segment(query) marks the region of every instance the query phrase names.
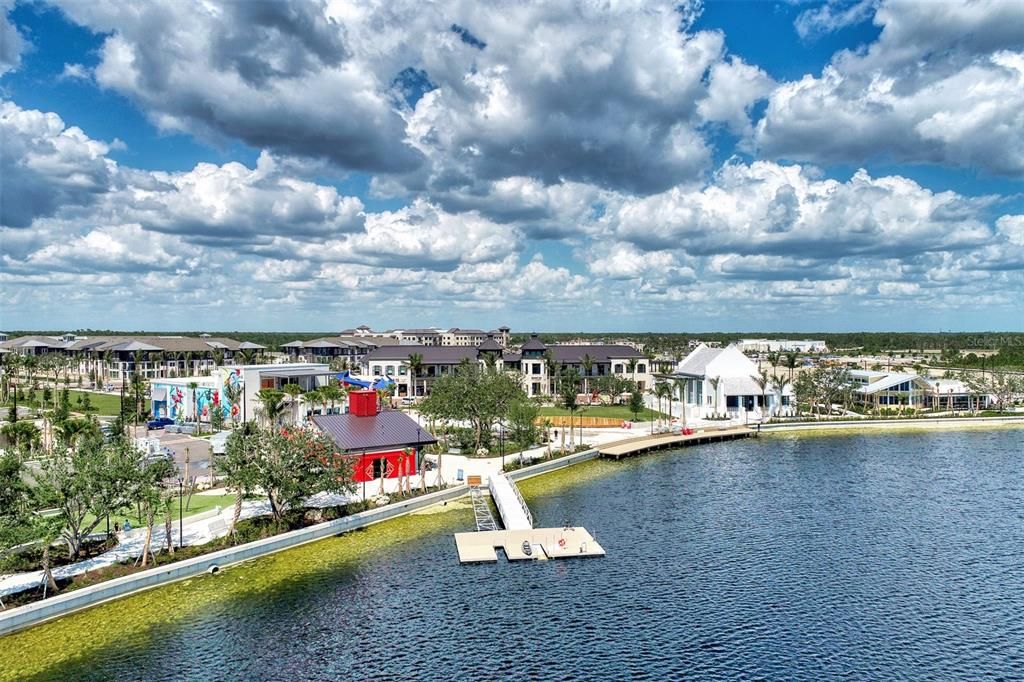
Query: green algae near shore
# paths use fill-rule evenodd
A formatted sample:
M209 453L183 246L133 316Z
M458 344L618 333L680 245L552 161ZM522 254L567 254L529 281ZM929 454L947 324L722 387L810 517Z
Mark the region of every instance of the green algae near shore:
M151 646L170 629L180 628L212 611L216 612L227 601L267 598L279 588L356 567L367 556L388 553L400 554L411 541L434 535L447 534L472 527L472 512L470 506L457 501L400 517L339 536L321 540L233 566L215 576L201 575L104 603L0 638L0 681L34 679L67 678L64 673L67 666L81 663L115 650L129 650Z

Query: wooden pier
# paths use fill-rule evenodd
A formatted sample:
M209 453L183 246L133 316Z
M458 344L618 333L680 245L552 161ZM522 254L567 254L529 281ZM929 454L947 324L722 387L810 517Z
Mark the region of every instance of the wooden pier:
M607 444L598 448L600 456L617 460L623 457L632 456L655 450L676 447L680 447L752 437L758 435L755 430L745 426L716 429L702 429L690 434L675 434L671 433L655 434Z

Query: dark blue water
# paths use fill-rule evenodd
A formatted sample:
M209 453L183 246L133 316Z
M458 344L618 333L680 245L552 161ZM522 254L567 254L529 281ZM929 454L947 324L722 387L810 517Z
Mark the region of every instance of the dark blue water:
M450 531L466 529L467 513L453 514L451 523L416 541L279 586L273 594L236 599L188 620L155 627L148 645L89 656L49 671L62 678L295 680L614 679L1020 679L1024 671L1024 431L763 439L714 445L615 463L597 463L522 484L539 525L558 525L568 519L589 529L609 552L605 559L458 566Z

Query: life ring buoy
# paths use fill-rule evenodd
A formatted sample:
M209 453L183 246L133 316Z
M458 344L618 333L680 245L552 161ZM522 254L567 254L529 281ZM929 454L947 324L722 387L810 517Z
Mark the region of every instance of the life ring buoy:
M560 538L558 542L559 547L563 549L566 547L566 541L564 538Z

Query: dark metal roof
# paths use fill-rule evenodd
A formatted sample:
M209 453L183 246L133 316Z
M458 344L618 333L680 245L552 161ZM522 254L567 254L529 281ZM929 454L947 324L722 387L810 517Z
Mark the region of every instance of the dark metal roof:
M478 351L491 352L499 352L503 351L503 347L491 335L486 340L477 346Z
M333 415L313 415L313 423L330 436L339 447L346 451L377 450L387 448L432 444L436 442L432 434L403 412L393 410L380 412L373 416L359 417L351 414Z
M522 350L529 351L542 351L547 349L547 346L540 340L536 334L533 334L529 340L522 346Z
M645 356L634 348L626 345L600 344L593 345L557 345L549 347L555 360L563 364L579 364L584 356L588 354L594 363L607 363L613 360L643 359Z
M368 353L363 362L368 363L382 361L408 361L409 355L418 354L422 356L424 364L441 364L456 365L467 359L471 361L477 361L477 348L468 346L435 346L413 345L403 345L399 346L386 346L378 348Z

